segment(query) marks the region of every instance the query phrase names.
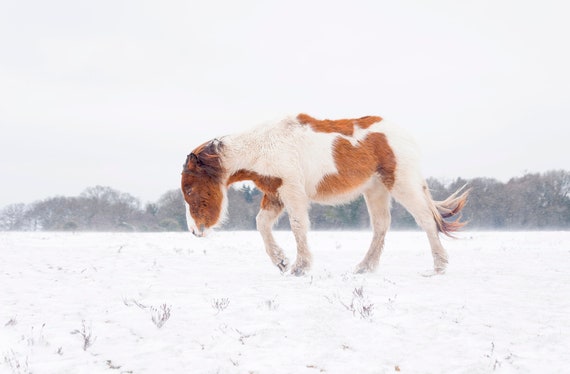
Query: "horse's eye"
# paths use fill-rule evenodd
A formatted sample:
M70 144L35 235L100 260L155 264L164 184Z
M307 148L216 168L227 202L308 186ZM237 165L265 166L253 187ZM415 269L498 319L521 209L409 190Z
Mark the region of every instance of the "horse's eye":
M185 190L186 194L189 195L192 193L192 187L186 187Z

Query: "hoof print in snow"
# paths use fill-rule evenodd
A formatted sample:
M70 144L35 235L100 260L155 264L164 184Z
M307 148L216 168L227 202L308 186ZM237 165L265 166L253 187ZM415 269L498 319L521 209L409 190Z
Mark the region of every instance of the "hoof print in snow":
M442 275L446 274L445 273L445 269L441 270L433 270L427 271L423 273L419 273L424 277L432 277Z

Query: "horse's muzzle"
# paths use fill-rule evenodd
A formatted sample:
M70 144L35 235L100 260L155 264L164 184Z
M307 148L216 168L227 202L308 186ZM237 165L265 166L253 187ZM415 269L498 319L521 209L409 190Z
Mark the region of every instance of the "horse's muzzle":
M194 227L192 227L191 231L194 236L199 237L205 237L207 232L207 231L204 224L200 225L200 228Z

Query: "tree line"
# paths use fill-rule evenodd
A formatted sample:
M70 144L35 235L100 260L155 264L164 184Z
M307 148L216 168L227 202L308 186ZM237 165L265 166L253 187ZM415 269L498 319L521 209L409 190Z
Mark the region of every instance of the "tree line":
M178 231L186 230L185 205L180 191L176 189L166 192L155 202L144 204L134 196L108 187L97 186L88 188L76 197L52 197L29 204L12 204L0 210L0 230L9 231ZM433 178L427 180L434 199L441 201L466 183L471 190L469 200L463 212L463 219L467 221L470 229L515 230L570 229L570 171L555 170L542 173L528 173L504 183L492 178L457 179L448 184ZM369 227L369 218L363 197L348 204L339 206L313 205L310 212L312 229L361 229ZM230 230L254 230L256 225L255 217L259 209L262 193L254 187L246 184L228 189L228 217L221 229ZM394 203L392 207L392 227L398 229L412 229L417 227L414 220L401 205ZM290 226L285 212L276 225L276 229L285 229Z

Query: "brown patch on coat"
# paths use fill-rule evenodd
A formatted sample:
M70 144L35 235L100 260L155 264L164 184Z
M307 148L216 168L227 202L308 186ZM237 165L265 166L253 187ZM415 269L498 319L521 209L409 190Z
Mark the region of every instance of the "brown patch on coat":
M265 193L264 192L260 205L261 209L268 210L272 210L277 212L281 212L282 209L283 211L284 205L277 195L273 195Z
M337 138L333 146L333 155L338 172L334 174L329 174L323 177L317 188L317 195L321 197L332 196L347 193L366 182L375 173L379 174L387 188L391 189L395 182L396 159L392 149L389 145L385 135L381 133L370 133L363 141L359 142L357 146L353 146L350 141L341 137Z
M185 201L190 206L190 213L198 228L203 226L207 228L213 226L219 221L222 211L223 193L221 187L221 180L224 170L221 162L220 153L223 145L218 139L202 144L193 151L187 157L183 167L181 182L181 187Z
M356 119L324 120L318 120L306 114L302 113L297 116L297 120L302 124L311 126L312 129L317 132L331 133L336 132L348 136L352 136L354 132L354 127L356 126L362 129L366 129L375 123L379 122L383 119L378 116L367 116Z
M280 199L277 191L283 182L281 178L262 175L256 172L244 169L240 169L229 177L227 184L228 186L233 183L240 181L249 180L254 182L258 189L262 191L264 195L261 201L261 208L267 210L277 210L281 211L283 208L283 204Z

